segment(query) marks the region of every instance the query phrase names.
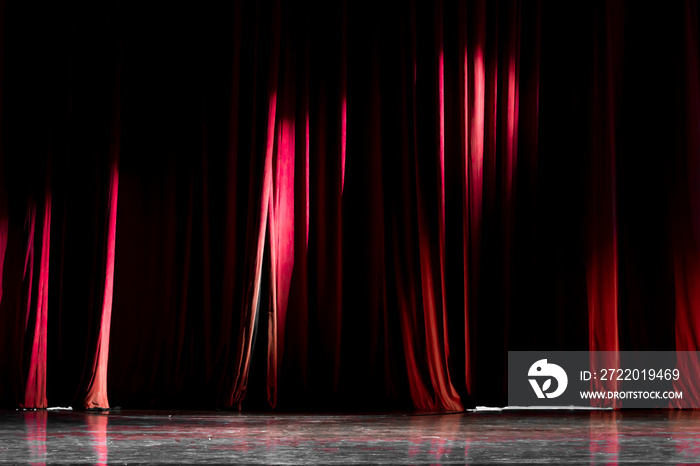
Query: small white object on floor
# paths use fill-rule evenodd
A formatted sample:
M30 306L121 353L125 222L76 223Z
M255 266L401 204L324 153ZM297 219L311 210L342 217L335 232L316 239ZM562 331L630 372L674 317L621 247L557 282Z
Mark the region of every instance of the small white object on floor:
M480 406L476 406L476 408L472 410L468 410L468 411L479 412L497 412L502 411L503 408L497 407Z

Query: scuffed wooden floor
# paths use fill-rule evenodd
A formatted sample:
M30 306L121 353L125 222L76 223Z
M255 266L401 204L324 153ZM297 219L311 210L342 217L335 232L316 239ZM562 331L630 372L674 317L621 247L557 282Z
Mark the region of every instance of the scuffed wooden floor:
M85 463L96 464L169 463L338 464L457 464L545 462L559 464L687 463L700 462L700 413L692 411L657 411L528 413L522 412L448 414L444 415L347 415L247 414L208 412L124 411L120 413L95 414L67 411L0 411L0 463Z

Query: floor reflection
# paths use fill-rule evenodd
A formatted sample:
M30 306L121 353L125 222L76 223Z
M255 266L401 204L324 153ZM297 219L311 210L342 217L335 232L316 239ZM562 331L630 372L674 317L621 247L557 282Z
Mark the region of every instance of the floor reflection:
M618 465L619 444L618 431L619 412L613 411L611 412L592 412L590 415L590 435L589 439L590 457L590 464Z
M26 442L29 452L28 462L35 465L42 465L46 463L47 458L46 432L48 413L47 411L32 411L25 413L24 418L26 429Z
M619 464L641 461L659 463L693 462L700 458L700 413L693 411L656 411L514 413L425 415L316 415L167 412L128 412L104 414L73 412L20 411L0 412L0 462L42 464L54 462L100 463L168 463L229 462L302 464L311 462L343 464L352 463L454 464L487 463L497 461L605 464Z
M700 458L700 435L699 431L700 421L700 412L694 410L690 411L675 411L668 411L668 430L660 430L659 434L668 437L674 444L677 457L684 462L697 462Z
M106 465L108 460L108 447L107 440L108 418L108 414L102 414L90 414L85 417L87 425L88 431L92 439L92 447L95 453L95 464Z

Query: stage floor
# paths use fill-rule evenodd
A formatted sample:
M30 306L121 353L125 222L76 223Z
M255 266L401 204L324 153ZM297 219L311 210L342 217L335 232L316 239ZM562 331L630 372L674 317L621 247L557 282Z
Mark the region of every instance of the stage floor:
M68 411L0 411L0 463L212 463L295 464L323 463L348 464L444 464L530 462L605 464L634 463L691 463L700 461L700 413L692 411L659 411L593 412L526 412L468 413L437 415L381 415L247 414L212 412L123 411L119 413L96 414Z

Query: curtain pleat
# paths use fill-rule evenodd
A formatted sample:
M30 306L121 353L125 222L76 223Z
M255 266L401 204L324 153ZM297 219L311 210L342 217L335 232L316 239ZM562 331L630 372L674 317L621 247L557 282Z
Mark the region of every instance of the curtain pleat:
M619 98L618 91L619 72L616 68L620 58L620 29L619 14L615 5L609 4L595 12L595 20L600 22L599 33L594 39L594 67L600 71L602 78L594 83L593 89L592 134L593 147L588 174L589 200L586 219L587 229L587 277L589 332L589 348L593 351L619 351L618 315L619 299L618 201L616 194L616 154L617 150L616 127L616 109ZM591 367L600 369L619 365L619 357L615 352L601 358L591 356ZM591 382L592 389L614 389L614 385L597 379Z
M28 229L25 263L26 301L26 310L25 341L28 341L28 362L24 388L24 398L21 404L22 408L48 408L46 394L48 322L49 258L50 249L51 201L50 189L47 185L47 191L39 221L37 226L37 211L35 205L30 205L28 209L27 223ZM34 285L34 269L37 269L37 279Z

